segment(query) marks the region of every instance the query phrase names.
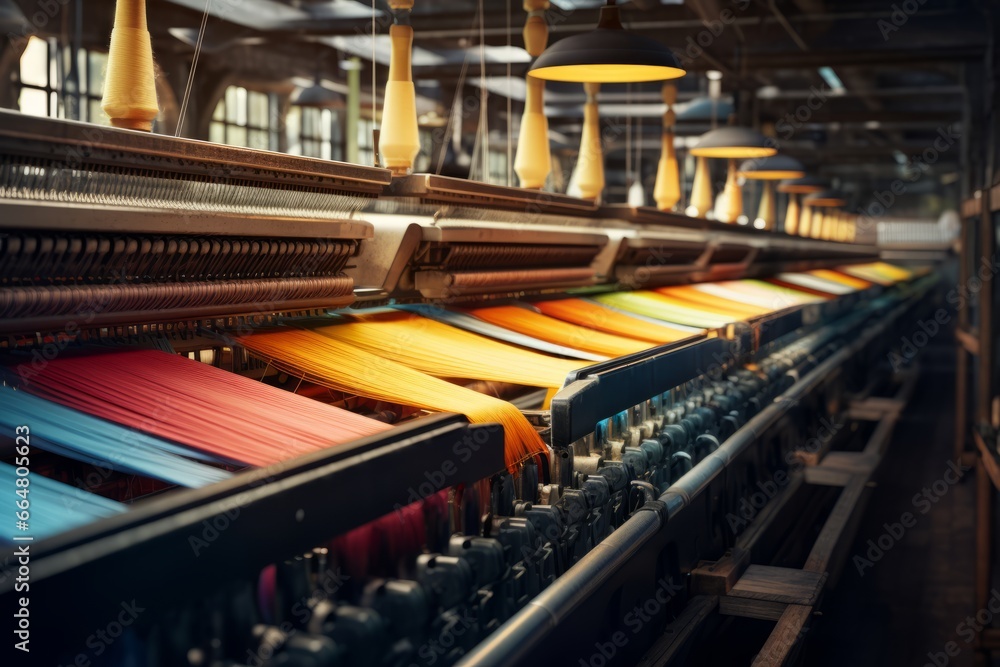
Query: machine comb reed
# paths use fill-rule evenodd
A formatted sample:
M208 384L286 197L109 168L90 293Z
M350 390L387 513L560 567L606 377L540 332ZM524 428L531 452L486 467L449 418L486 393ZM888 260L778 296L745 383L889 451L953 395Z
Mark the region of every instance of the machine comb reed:
M390 180L388 172L379 169L287 155L62 120L33 117L0 110L0 205L10 201L55 202L92 206L125 207L205 213L294 217L330 220L347 218L380 193Z
M297 312L349 305L353 300L353 281L343 272L362 240L372 237L372 225L351 217L389 182L388 171L219 145L134 131L0 112L0 333L62 332L72 320L78 328L200 320L241 315Z

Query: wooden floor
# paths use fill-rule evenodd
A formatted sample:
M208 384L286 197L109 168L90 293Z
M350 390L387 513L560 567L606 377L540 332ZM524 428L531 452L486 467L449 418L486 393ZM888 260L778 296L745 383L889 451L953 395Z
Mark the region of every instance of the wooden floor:
M951 459L953 433L954 371L954 343L949 331L940 333L921 357L923 373L914 396L895 429L892 442L850 554L867 558L868 542L888 533L883 525L897 523L906 511L914 515L915 522L890 549L860 575L857 566L849 560L834 589L828 591L821 607L823 615L811 630L803 664L813 666L921 666L928 664L972 667L974 649L962 624L965 618L976 613L973 591L974 561L974 471L969 471L957 484L948 486L935 504L925 500L914 501L914 496L944 477ZM948 642L956 642L958 654L950 657L945 653Z

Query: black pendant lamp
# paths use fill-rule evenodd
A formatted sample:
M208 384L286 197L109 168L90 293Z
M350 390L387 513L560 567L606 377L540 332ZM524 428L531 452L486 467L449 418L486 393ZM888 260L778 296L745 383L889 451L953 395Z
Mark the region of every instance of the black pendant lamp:
M530 76L545 80L585 83L622 83L655 81L679 78L686 73L673 53L657 41L624 29L621 23L618 8L613 0L609 0L607 5L601 8L598 26L591 32L561 39L543 52L535 61L528 72Z

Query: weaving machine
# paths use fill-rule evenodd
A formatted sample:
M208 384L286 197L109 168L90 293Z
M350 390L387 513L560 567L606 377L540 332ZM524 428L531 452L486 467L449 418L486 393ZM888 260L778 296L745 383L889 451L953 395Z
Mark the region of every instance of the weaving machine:
M836 502L838 472L819 465L827 448L850 448L867 435L874 455L888 429L862 410L863 399L892 381L866 382L897 326L916 317L935 281L912 271L877 264L873 246L773 234L645 209L600 206L588 200L407 172L415 151L415 126L387 121L382 134L383 170L0 112L0 324L5 458L0 479L15 480L21 422L31 429L34 530L31 576L33 655L45 662L123 663L141 656L161 665L383 665L586 663L597 649L605 662L634 663L652 646L676 660L713 658L712 633L735 611L719 602L730 590L694 576L708 559L742 573L748 563L795 562L779 529L796 521L810 530ZM414 93L406 57L413 29L392 25L393 57L386 103L409 108ZM819 450L808 447L811 421L821 417L879 424L849 429ZM132 601L126 641L92 647L95 619L114 618ZM670 594L625 642L602 649L665 583ZM740 503L780 474L791 480L755 513L746 517ZM156 108L111 116L121 128L148 126ZM818 551L804 569L824 578L832 559ZM0 599L18 596L13 576L3 577ZM775 609L759 605L743 616L774 620ZM17 560L13 545L2 554L5 569ZM389 5L403 14L412 3L396 0ZM65 605L67 590L87 606ZM596 86L587 95L596 120Z
M469 314L510 304L548 314L567 296L598 306L616 283L643 288L834 266L875 257L869 248L772 235L764 239L702 220L678 225L669 214L597 208L572 199L548 201L525 222L514 219L535 194L419 175L391 181L384 171L106 129L97 137L84 125L3 114L3 322L5 367L31 370L32 351L57 350L49 368L33 367L46 389L13 392L27 402L35 394L86 411L85 401L70 404L50 370L82 353L139 346L147 355L169 350L275 384L360 413L379 426L332 448L285 452L241 462L238 433L223 458L207 460L186 449L172 474L114 461L80 499L93 514L33 545L33 602L52 609L67 585L92 602L88 616L110 613L125 598L157 600L130 632L167 664L256 664L251 657L274 654L260 664L371 664L376 660L508 664L546 654L556 637L585 627L601 638L617 621L591 612L614 596L644 596L661 577L680 574L740 543L718 523L747 488L788 466L804 408L781 412L785 400L824 385L829 369L876 355L878 339L917 302L929 286L879 287L810 302L811 292L796 292L797 305L762 309L763 315L708 329L675 322L675 342L611 359L508 329L495 340L574 359L575 369L548 409L538 389L489 382L470 385L512 398L546 441L543 456L504 463L503 436L495 427L332 391L323 393L324 380L273 365L252 343L281 324L319 331L353 317L349 304L404 305L403 313L432 315L452 327L472 319L479 334L503 327ZM104 468L95 456L41 443L45 428L38 422L38 475L66 488ZM376 566L352 561L364 544L387 544L395 509L427 532L391 552L398 561ZM65 608L37 621L60 626L60 639L37 649L57 660L86 641L90 620ZM841 381L821 399L810 398L809 411L836 409ZM164 568L153 581L128 574L138 561ZM665 610L631 651L651 643L669 617ZM221 619L217 631L195 630L208 612ZM786 279L815 288L824 280L790 272ZM310 611L300 624L292 606L301 597ZM328 572L342 572L350 585L329 586ZM581 586L590 592L583 603L565 595ZM677 614L692 597L685 592L671 602ZM770 288L792 294L791 283L778 280ZM357 536L374 531L384 536L370 543ZM613 311L649 325L654 318ZM715 296L740 285L720 283ZM461 452L438 465L442 452ZM665 268L649 260L666 254ZM104 363L110 373L121 353Z

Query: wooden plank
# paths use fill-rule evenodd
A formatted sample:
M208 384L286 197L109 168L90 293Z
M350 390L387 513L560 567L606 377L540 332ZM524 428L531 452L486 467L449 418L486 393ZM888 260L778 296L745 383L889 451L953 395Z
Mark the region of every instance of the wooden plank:
M997 460L997 455L988 446L978 431L973 430L973 439L980 454L980 459L987 475L995 488L1000 489L1000 464Z
M995 479L991 484L989 480L991 476L985 461L994 459L991 454L988 458L984 455L976 467L976 544L975 601L977 609L985 608L992 582L992 540L993 536L992 521L993 489L996 485ZM985 444L977 431L974 435L978 446L985 450ZM981 635L977 635L976 642L979 647L982 641Z
M751 524L737 539L736 545L752 553L758 546L783 514L785 509L789 507L790 502L795 496L798 490L805 481L805 476L800 472L793 472L789 474L790 482L781 490L776 498L772 499L754 519Z
M808 484L828 486L845 486L855 477L852 473L842 470L820 466L813 466L805 469L805 479Z
M956 329L955 335L961 347L970 354L976 356L979 354L979 335L977 330L966 331L962 329Z
M819 467L833 470L837 470L852 474L870 474L878 464L881 458L878 453L856 452L845 452L835 451L828 454L822 461ZM882 420L880 424L886 421Z
M862 451L863 455L871 457L875 459L874 470L877 466L889 444L891 435L899 416L899 412L886 414L869 437L865 447Z
M736 597L776 602L787 604L816 605L823 586L827 578L827 573L788 568L759 565L750 565L729 592L729 597Z
M896 413L900 413L905 407L905 402L896 398L880 397L869 397L863 401L851 403L850 408L863 412Z
M693 595L725 595L731 590L744 574L750 562L750 552L737 547L730 550L718 561L702 561L691 573L691 591Z
M789 605L781 602L725 596L719 598L719 613L726 616L734 616L769 621L778 621Z
M818 537L811 551L803 569L818 572L824 572L828 570L828 566L832 553L846 526L867 484L867 478L862 476L854 476L842 492Z
M678 617L668 625L664 632L638 663L637 667L662 667L669 664L673 661L683 658L690 641L694 638L703 623L715 610L718 606L719 598L715 596L695 596L690 599Z
M845 411L844 416L848 419L856 421L868 421L875 422L879 421L885 416L884 412L868 409L863 409L855 407L850 407Z
M968 355L961 349L957 349L955 407L955 421L954 452L957 459L964 455L968 435L966 421L968 410L967 398L968 378Z
M776 667L787 664L803 634L803 630L812 613L812 607L799 605L789 605L781 616L761 650L753 660L752 667Z
M963 201L961 205L962 218L971 218L980 215L983 208L982 204L983 200L980 192L976 192L974 196Z

